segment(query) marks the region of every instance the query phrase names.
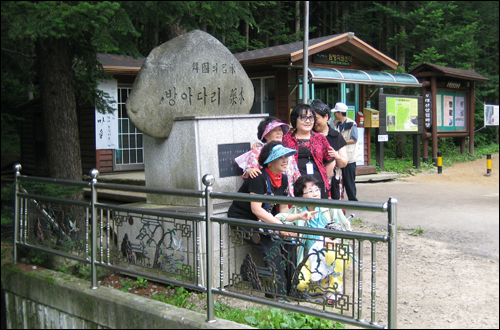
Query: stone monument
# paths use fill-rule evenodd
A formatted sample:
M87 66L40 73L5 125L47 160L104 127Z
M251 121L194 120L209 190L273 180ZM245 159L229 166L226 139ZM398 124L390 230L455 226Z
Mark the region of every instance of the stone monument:
M153 49L145 62L138 75L126 104L129 118L144 134L144 150L146 186L151 187L204 190L201 180L204 174L212 174L215 178L214 190L236 192L242 183L241 172L233 159L249 150L251 141L255 141L258 124L265 115L249 115L254 99L254 88L244 69L231 52L214 37L200 30L195 30L171 40ZM202 206L203 201L194 198L148 194L148 202L169 205Z
M153 49L140 70L126 104L129 117L137 128L149 136L162 139L169 138L176 116L225 115L248 114L253 104L254 94L253 86L240 63L222 43L209 34L199 30L194 30L171 40Z
M204 190L202 178L205 174L212 174L215 178L214 191L237 192L243 181L241 177L242 171L234 161L236 157L249 150L251 141L256 141L258 123L268 114L249 114L254 98L254 88L243 68L230 51L215 38L207 33L196 30L173 39L153 49L137 76L126 105L129 118L143 133L146 186L177 189ZM127 234L133 247L143 246L141 261L149 260L157 254L151 242L144 244L144 234L150 226L161 227L172 236L169 246L162 245L163 257L170 256L154 263L162 264L163 270L176 269L177 276L186 270L190 278L198 278L204 286L206 270L205 263L198 261L206 259L205 242L205 224L181 219L163 219L159 221L140 214L127 214L123 216L133 219L130 226L121 226L121 235ZM214 244L214 253L223 253L232 263L224 262L224 271L239 270L246 253L252 253L251 247L241 240L239 247L230 237L228 227L215 226L213 237L220 237L220 241ZM188 213L203 214L204 199L156 194L147 194L147 204L139 206L146 209L165 209ZM214 215L225 216L230 201L215 200ZM223 281L226 286L231 276L225 275ZM195 242L198 246L199 259L194 256L196 251ZM184 260L181 270L176 263ZM220 280L221 273L217 272L216 281ZM172 242L177 242L177 247L172 246Z

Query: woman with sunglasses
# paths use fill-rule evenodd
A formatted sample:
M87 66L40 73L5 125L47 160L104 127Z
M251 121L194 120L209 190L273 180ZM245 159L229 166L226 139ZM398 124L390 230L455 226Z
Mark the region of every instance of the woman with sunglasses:
M310 105L306 104L299 104L292 110L290 119L292 127L296 130L288 134L283 138L283 145L298 152L294 155L301 175L313 175L318 181L317 185L321 190L321 198L326 199L329 197L330 185L329 179L331 176L336 163L333 157L334 152L325 136L314 132L313 129L316 123L316 114Z

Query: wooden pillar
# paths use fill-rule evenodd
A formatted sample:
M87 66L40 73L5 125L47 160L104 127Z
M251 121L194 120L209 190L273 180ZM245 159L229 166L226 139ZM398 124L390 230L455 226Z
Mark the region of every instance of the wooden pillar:
M437 163L438 142L437 137L437 86L436 77L432 75L431 80L431 86L432 108L432 129L431 127L432 135L432 152L433 162L436 167Z
M428 158L429 160L428 153L428 144L429 140L426 135L425 133L423 136L423 153L422 160L423 162L428 163Z
M469 94L469 152L472 156L474 153L474 135L475 137L474 128L475 128L474 123L474 119L475 109L474 105L475 101L475 92L474 88L475 86L474 82L470 81Z

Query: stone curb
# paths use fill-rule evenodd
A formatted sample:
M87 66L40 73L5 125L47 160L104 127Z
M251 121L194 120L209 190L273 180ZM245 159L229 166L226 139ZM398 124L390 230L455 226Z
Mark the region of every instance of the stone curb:
M140 329L163 329L167 328L174 329L254 329L249 326L221 319L213 323L206 323L206 315L183 309L161 302L102 286L95 290L90 289L90 282L62 273L46 269L42 270L21 272L16 268L5 264L1 270L2 286L6 293L8 321L15 328L24 326L41 328L46 324L59 325L61 319L71 318L78 319L67 323L95 326L107 328ZM26 315L26 309L20 313L19 306L28 307L37 305L36 310L44 310L45 316L38 320L36 315ZM47 315L55 315L57 320L47 320ZM58 313L46 313L47 309L53 309ZM31 324L27 324L27 318L31 318Z

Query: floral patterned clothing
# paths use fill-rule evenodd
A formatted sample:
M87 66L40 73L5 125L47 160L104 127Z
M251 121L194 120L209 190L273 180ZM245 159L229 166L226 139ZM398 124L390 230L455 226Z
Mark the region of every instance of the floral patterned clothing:
M287 169L286 174L288 178L288 196L294 197L294 183L301 175L294 157L289 157L289 160ZM245 171L244 169L243 177L246 178L248 170L252 168L257 168L261 169L259 162L259 156L263 147L262 146L256 148L250 153L247 164Z

